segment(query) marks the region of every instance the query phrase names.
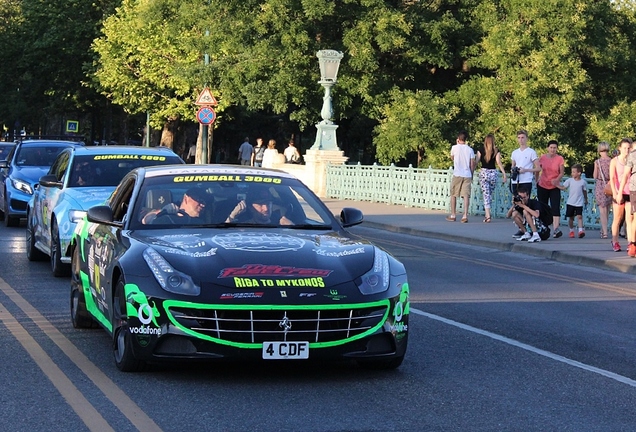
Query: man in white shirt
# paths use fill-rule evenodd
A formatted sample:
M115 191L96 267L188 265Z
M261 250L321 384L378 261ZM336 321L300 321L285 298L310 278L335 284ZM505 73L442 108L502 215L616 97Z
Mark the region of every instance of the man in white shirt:
M512 184L511 191L514 197L517 193L517 189L523 186L527 191L532 191L532 185L533 179L537 173L541 171L537 154L534 150L527 145L527 133L524 129L517 132L517 140L519 145L518 149L514 150L511 156L512 164L511 164L513 172L511 176ZM518 168L517 178L513 180L515 167Z
M456 220L456 202L458 196L462 196L464 203L463 215L461 220L462 224L468 222L468 213L473 175L475 168L475 155L473 149L466 143L468 135L466 131L461 131L458 135L456 144L452 146L450 154L454 164L453 171L453 176L451 184L451 214L445 220L453 222Z

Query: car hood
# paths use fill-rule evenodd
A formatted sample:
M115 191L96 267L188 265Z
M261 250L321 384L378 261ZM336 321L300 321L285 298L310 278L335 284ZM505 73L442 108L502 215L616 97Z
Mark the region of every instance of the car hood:
M91 188L84 187L80 188L67 188L65 193L66 195L66 199L74 201L81 209L87 209L93 206L104 203L112 193L115 187L101 187Z
M176 269L192 276L196 283L210 283L235 288L250 279L273 281L276 287L295 281L317 278L313 281L328 286L334 286L351 281L369 271L374 263L374 246L365 241L341 236L335 232L323 232L288 230L273 232L269 230L226 230L211 230L205 233L189 230L173 233L155 230L131 232L131 238L156 250ZM278 280L289 280L276 284Z
M48 173L50 167L46 166L42 167L34 166L15 166L12 177L26 180L33 184L37 183L42 176Z

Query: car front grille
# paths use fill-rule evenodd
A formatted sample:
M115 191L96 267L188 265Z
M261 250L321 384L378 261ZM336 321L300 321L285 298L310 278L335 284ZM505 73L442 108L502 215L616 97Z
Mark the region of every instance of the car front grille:
M374 332L384 323L388 314L389 300L372 303L340 305L294 306L279 306L275 305L263 307L250 306L240 307L231 307L216 305L194 305L190 303L184 304L180 302L165 301L164 306L172 322L188 334L205 339L230 345L243 344L254 347L266 341L305 341L320 345L332 346L365 336Z

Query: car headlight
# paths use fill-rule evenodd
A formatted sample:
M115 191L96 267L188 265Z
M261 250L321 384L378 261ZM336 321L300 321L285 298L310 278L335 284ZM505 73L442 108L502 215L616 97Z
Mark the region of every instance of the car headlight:
M387 253L375 247L375 253L373 266L371 270L359 278L356 282L361 293L365 295L380 293L386 291L389 287L390 276L389 261Z
M86 214L86 211L82 210L70 210L68 214L69 218L69 219L72 223L76 223L83 219Z
M200 287L195 284L190 276L176 270L157 252L151 248L147 248L143 253L144 258L160 286L165 290L171 293L195 296L200 294Z
M31 185L27 182L19 179L12 179L12 183L14 188L23 192L27 194L32 195L33 193L33 189Z

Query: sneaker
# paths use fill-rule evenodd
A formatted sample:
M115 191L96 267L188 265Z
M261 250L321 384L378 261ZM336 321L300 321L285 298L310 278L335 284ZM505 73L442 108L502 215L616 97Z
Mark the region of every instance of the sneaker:
M520 237L516 239L519 241L524 241L528 240L532 238L532 234L531 236L530 232L526 232Z
M532 238L527 239L528 243L540 242L542 240L537 232L534 232L531 237Z
M574 231L570 231L569 236L569 238L575 238L575 234Z
M559 229L558 229L554 232L553 237L556 238L560 238L563 234L561 230Z
M636 244L632 243L631 242L628 246L627 254L631 257L636 257Z
M519 230L514 234L512 236L513 238L518 239L524 235L524 233L520 230Z
M580 230L578 233L578 238L582 238L585 237L585 232L584 230Z
M621 250L621 248L619 242L612 242L612 247L615 252L620 252Z

